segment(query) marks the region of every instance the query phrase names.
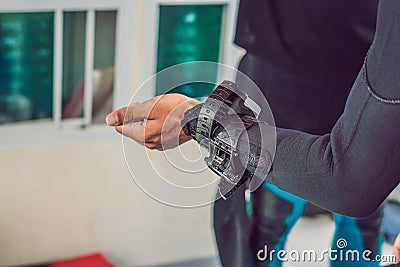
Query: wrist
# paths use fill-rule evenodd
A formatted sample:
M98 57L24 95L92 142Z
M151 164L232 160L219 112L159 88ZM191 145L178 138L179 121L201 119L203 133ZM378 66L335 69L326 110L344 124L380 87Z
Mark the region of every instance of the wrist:
M181 132L190 139L195 137L197 124L200 111L203 105L202 103L196 100L188 104L188 107L184 113L184 117L181 122L181 126L182 128Z

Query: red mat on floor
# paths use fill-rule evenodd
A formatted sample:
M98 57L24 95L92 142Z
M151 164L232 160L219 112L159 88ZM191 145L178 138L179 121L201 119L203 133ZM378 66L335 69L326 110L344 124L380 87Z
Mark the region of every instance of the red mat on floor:
M117 267L111 263L102 255L98 253L95 254L93 254L74 258L65 260L56 261L51 264L51 266L56 267Z

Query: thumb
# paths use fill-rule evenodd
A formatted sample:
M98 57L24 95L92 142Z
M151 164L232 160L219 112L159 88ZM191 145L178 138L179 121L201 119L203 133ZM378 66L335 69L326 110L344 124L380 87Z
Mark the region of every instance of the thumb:
M123 124L123 123L127 108L125 107L118 110L111 112L113 113L108 114L106 118L106 122L108 126L118 126Z

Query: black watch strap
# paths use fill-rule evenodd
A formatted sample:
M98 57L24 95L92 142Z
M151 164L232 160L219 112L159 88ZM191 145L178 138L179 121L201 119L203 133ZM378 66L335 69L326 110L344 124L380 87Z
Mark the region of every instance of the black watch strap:
M181 120L181 125L182 129L186 135L191 136L194 138L196 134L196 130L198 119L200 113L201 107L202 109L203 104L198 104L184 113L184 117L182 121Z

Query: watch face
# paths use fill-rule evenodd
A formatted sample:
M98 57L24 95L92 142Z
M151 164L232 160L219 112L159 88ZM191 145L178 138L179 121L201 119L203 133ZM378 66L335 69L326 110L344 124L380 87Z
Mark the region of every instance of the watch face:
M212 93L202 106L196 129L196 138L210 151L210 156L206 158L206 162L209 168L220 177L219 192L223 198L227 198L232 194L243 184L248 180L252 178L253 174L246 169L247 163L241 164L238 154L250 155L249 146L243 148L238 153L237 146L239 138L248 127L257 123L257 116L260 111L256 112L246 105L247 96L239 91L235 83L228 81L223 81ZM254 101L247 101L248 105L260 108ZM209 140L209 142L202 142L202 140Z

